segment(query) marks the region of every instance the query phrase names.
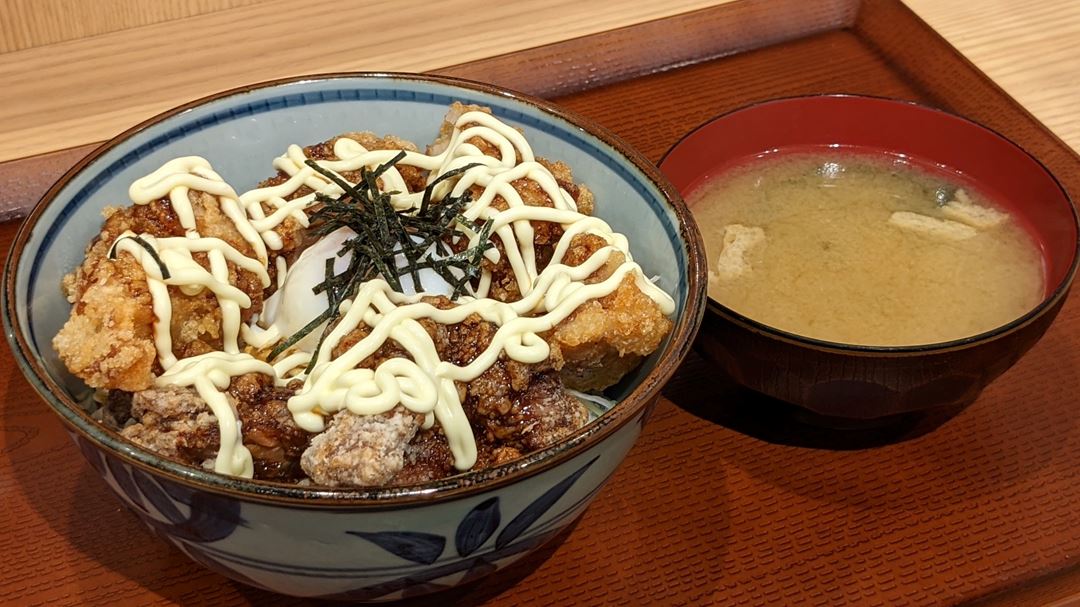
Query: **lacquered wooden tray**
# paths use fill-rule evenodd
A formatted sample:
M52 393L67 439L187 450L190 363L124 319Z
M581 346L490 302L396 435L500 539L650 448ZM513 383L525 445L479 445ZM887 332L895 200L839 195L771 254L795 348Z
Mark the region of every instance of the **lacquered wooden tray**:
M1041 604L1080 594L1080 419L1080 303L1072 300L1041 342L968 409L928 435L872 448L829 450L807 447L816 440L789 418L758 410L735 391L715 384L707 364L691 355L671 383L637 446L573 531L522 564L463 591L426 600L492 605L680 604L859 605ZM963 114L1002 132L1041 159L1072 193L1080 192L1080 158L897 1L765 2L750 0L441 71L547 96L611 128L655 161L683 134L714 115L761 99L827 92L863 93L915 100ZM0 601L15 604L298 604L233 582L202 569L140 527L87 468L61 428L18 372L6 348L0 355L5 392L0 413ZM21 175L26 200L87 150L76 150L0 165L0 176ZM0 246L8 247L17 224L0 225Z

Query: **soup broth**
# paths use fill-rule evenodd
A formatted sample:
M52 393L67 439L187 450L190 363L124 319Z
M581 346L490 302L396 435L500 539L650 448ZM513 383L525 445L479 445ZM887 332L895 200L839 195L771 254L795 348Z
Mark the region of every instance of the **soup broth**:
M1008 323L1035 307L1044 295L1043 261L1036 243L1014 218L976 191L890 156L812 154L781 154L727 172L692 192L690 203L705 240L709 262L709 296L741 314L775 328L816 339L860 345L897 346L935 343L971 336Z

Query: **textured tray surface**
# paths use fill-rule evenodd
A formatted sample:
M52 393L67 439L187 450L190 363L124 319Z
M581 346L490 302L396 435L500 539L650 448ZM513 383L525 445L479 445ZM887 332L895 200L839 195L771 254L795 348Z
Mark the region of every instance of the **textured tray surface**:
M930 434L905 442L869 449L834 451L776 444L735 430L786 442L813 442L789 417L766 418L734 390L700 381L711 373L705 362L692 355L672 381L637 447L571 533L504 575L450 596L466 604L673 604L940 605L961 603L1029 584L1080 566L1080 423L1076 414L1080 380L1080 303L1073 299L1041 342L967 410ZM1074 155L903 10L881 2L883 8L862 12L857 26L564 96L557 101L610 127L655 161L686 131L718 113L764 98L818 92L857 92L913 99L962 112L1011 136L1046 162L1072 192L1080 192L1080 163ZM95 477L18 372L6 350L0 354L5 392L0 417L0 490L6 497L0 518L0 589L6 600L21 604L145 603L292 604L296 602L231 583L193 564L139 526ZM15 226L0 226L1 246L8 246ZM512 58L526 68L532 55Z

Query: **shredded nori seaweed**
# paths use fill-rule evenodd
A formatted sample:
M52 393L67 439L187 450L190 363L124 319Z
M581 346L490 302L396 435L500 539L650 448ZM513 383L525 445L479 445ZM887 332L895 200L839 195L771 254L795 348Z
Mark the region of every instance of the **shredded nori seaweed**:
M343 193L336 198L316 193L316 201L324 206L311 215L312 235L319 238L346 226L358 235L344 242L336 256L341 257L351 254L348 267L335 275L333 258L326 261L323 282L313 288L314 293L326 292L329 307L304 327L277 345L267 357L272 360L302 339L323 323L337 318L342 302L354 296L362 283L380 276L396 291L402 292L400 277L409 275L417 292L423 292L419 270L430 267L452 288L451 300L457 297L481 274L481 263L485 251L494 246L490 241L491 219L479 227L477 244L455 254L447 243L459 226L474 226L462 213L472 200L472 193L467 190L459 195L448 194L436 204L431 204L434 187L478 165L471 164L442 174L425 188L419 210L398 211L391 205L391 195L398 192L381 192L377 185L377 178L407 156L404 150L392 159L370 171L363 167L358 183L354 185L309 159L306 164L341 188ZM308 367L310 371L332 322L324 332ZM399 267L394 259L400 253L406 263Z
M158 266L163 279L169 279L171 275L167 267L161 259L155 249L145 240L139 236L135 235L124 235L115 240L108 253L108 259L115 260L117 256L116 246L121 240L128 239L134 240L138 244L151 256Z

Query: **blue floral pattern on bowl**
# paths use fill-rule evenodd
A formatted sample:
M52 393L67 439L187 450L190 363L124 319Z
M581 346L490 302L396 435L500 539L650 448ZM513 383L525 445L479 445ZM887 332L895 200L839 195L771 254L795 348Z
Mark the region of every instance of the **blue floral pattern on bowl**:
M335 554L342 550L360 551L380 565L354 567L316 566L295 557L311 547L301 540L290 550L275 550L273 545L252 536L260 531L260 520L292 521L295 528L277 529L289 535L304 530L294 522L303 519L303 508L244 503L221 495L198 490L150 474L102 450L75 433L70 434L85 458L149 529L174 544L190 558L227 577L267 590L325 598L372 601L392 600L422 594L474 581L510 564L555 537L582 513L622 458L622 453L604 453L574 460L574 464L585 462L565 475L551 474L543 490L503 525L503 508L515 507L520 500L514 487L483 496L458 519L445 521L444 532L436 534L427 520L417 530L381 529L386 517L377 513L351 513L322 548ZM296 592L314 581L314 586L334 585L335 591L327 593ZM627 449L633 444L639 424L625 425L631 436L625 442Z

